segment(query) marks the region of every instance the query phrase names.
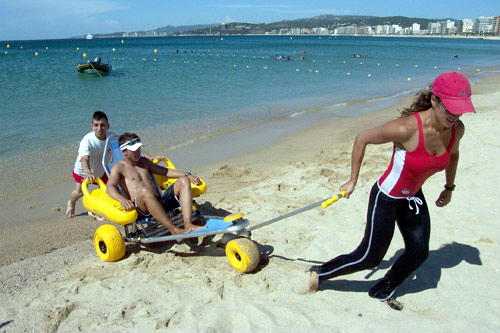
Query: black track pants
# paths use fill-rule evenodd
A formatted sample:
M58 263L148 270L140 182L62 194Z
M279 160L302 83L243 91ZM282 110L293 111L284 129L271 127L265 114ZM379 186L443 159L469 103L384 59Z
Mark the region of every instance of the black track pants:
M390 298L398 286L427 259L429 251L430 221L428 209L425 199L421 190L412 198L396 199L387 196L379 190L376 182L371 191L367 217L367 222L364 236L360 244L352 253L339 256L319 266L314 266L310 269L316 271L321 281L375 267L381 262L387 251L393 236L396 221L404 240L406 250L397 260L381 281L370 290L370 296L383 300Z

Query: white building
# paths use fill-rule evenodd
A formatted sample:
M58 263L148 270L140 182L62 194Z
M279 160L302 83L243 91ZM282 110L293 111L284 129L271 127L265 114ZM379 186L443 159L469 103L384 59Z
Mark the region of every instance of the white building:
M350 25L352 26L347 26L346 29L346 34L351 35L356 35L358 34L357 27L356 25Z
M492 17L487 17L481 16L477 18L476 19L476 20L473 27L473 33L481 34L488 33L492 33L493 31L493 22L494 18Z
M428 24L428 28L429 34L439 34L441 29L441 24L438 22L433 22Z
M412 27L411 31L412 29L413 34L420 34L420 24L416 23L413 23Z
M443 35L446 34L452 34L456 33L455 22L450 20L446 20L448 21L444 21L440 22L440 29L439 33Z
M313 33L313 34L322 35L327 35L329 34L329 30L326 28L318 27L312 29Z
M370 35L370 28L372 27L366 26L361 26L357 28L357 34L360 35Z
M474 22L472 19L468 18L464 18L459 21L458 30L459 33L463 34L472 33L474 24Z
M395 24L391 26L391 34L393 34L397 35L402 34L403 28L400 26Z
M339 27L334 29L334 34L337 35L344 35L345 33L345 27Z
M392 34L391 26L389 25L383 25L383 30L382 34L388 35Z

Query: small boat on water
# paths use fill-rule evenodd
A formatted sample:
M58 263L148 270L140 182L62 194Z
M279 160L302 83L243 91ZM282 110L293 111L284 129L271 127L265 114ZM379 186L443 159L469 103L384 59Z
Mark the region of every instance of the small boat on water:
M110 64L105 64L101 63L101 59L102 58L98 57L93 61L88 61L84 63L80 63L77 67L77 71L81 73L93 74L97 74L100 76L107 74L111 71L112 67Z
M89 40L94 38L93 35L91 35L90 33L86 35L86 39Z

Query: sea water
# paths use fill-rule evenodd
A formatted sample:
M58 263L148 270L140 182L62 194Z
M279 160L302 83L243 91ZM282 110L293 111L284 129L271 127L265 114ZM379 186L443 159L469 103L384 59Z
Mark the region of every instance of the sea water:
M148 151L153 152L180 147L232 130L285 117L299 118L313 112L355 116L382 101L389 102L400 96L414 93L431 82L441 72L460 71L474 80L489 67L500 66L500 41L475 39L352 37L314 36L216 36L194 37L175 37L78 40L74 39L0 42L0 181L2 185L1 198L10 193L47 183L69 180L79 141L89 131L92 113L99 109L108 115L112 130L116 132L137 132L147 143ZM113 68L109 75L104 76L81 74L76 71L77 64L100 56L103 63L110 63ZM37 180L40 173L44 175L43 181Z

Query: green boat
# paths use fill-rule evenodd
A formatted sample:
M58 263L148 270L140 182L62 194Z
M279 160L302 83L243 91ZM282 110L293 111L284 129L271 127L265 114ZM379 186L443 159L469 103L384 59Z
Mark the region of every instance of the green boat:
M107 74L111 71L112 67L110 64L105 64L101 63L101 59L102 58L98 57L93 61L88 61L84 63L80 63L77 67L77 71L81 73L94 74L96 74L100 76Z

